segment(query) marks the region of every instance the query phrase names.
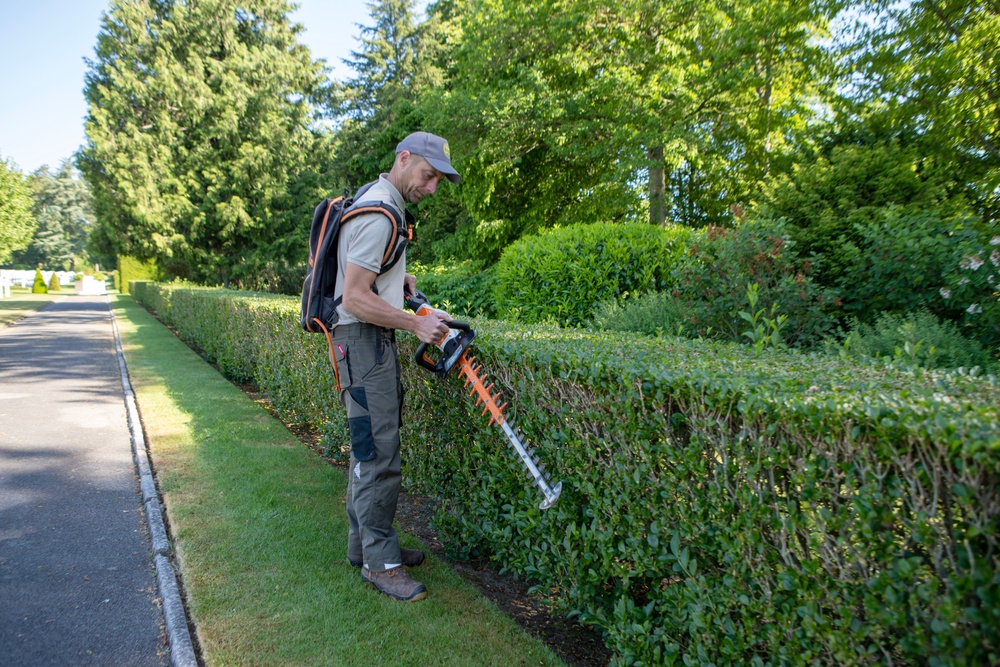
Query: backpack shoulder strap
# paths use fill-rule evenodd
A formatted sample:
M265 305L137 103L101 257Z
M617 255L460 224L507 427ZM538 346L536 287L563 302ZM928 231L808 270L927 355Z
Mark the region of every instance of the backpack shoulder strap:
M351 203L343 213L341 220L342 225L358 215L375 213L383 215L391 222L391 233L381 263L382 268L380 274L389 270L399 259L406 244L410 237L409 216L403 216L392 206L380 201L373 200L365 201L362 197L379 181L373 181L361 187L352 199ZM400 235L403 235L404 243L400 243Z

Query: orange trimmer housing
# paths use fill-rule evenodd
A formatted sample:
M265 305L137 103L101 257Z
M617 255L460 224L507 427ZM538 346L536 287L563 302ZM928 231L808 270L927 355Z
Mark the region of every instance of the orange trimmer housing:
M449 332L433 345L441 352L435 359L431 353L431 345L422 342L418 347L415 354L415 362L423 368L443 379L458 362L475 337L475 332L467 323L456 321L448 321ZM424 316L436 311L430 305L425 295L418 290L415 296L409 293L405 295L407 306L418 316Z

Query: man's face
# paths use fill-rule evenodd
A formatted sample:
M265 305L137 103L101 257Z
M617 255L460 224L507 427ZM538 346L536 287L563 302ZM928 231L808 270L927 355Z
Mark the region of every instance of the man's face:
M408 153L401 172L401 194L408 203L416 204L424 197L435 193L438 185L445 175L436 169L420 156Z

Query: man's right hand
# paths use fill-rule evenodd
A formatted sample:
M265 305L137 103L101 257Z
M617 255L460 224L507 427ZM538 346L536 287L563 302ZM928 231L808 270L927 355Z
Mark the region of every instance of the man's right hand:
M435 345L449 334L450 327L446 323L451 321L450 316L442 311L435 310L426 315L420 316L415 316L415 322L412 332L423 342L431 345Z

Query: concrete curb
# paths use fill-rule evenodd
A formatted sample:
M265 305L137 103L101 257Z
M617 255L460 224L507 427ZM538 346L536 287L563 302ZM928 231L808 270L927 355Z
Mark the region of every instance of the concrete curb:
M147 522L151 537L159 594L162 600L172 667L199 667L189 629L189 625L174 568L169 558L170 544L163 516L163 512L149 460L146 445L134 395L129 379L117 325L109 297L108 302L126 407L135 463L140 476L140 483Z

